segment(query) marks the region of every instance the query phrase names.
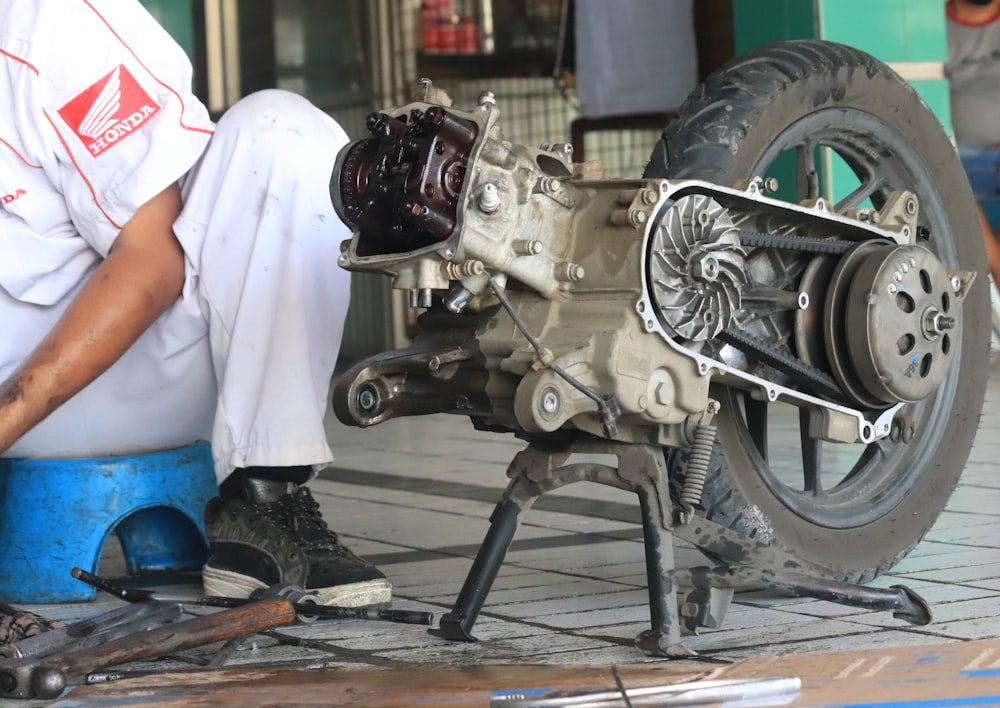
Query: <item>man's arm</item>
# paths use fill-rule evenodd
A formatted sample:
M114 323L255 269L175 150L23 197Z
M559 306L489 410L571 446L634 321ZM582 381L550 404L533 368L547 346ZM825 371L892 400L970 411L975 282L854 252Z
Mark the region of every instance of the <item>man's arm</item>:
M96 378L118 360L150 325L177 300L184 282L184 255L171 228L182 207L179 188L174 184L139 208L118 235L107 257L96 269L52 330L11 376L0 384L0 452L6 450L21 436Z

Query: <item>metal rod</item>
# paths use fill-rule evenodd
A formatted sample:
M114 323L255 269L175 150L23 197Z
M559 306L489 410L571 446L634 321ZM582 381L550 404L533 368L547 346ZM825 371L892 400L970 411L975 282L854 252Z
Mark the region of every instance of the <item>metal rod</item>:
M452 610L441 618L438 630L429 630L435 634L451 640L476 641L471 631L516 533L522 506L506 497L495 508L490 520L490 526Z
M160 595L148 590L125 588L78 567L72 569L73 577L89 585L128 602L141 602L155 600L178 602L186 604L225 608L239 607L255 602L256 599L214 596L189 597ZM381 610L321 605L294 601L292 605L300 619L310 617L329 619L353 619L370 620L409 624L433 625L434 615L430 612L407 610Z

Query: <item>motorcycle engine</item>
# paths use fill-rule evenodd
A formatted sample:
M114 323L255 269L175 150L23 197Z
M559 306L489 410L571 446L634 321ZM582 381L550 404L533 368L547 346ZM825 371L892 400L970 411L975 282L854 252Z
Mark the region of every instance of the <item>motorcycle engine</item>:
M422 313L413 346L372 356L337 378L333 409L344 424L368 426L399 416L444 412L466 415L481 429L512 431L524 437L586 434L624 441L689 447L695 428L710 421L718 405L710 397L710 383L738 387L767 402L782 400L809 411L809 435L822 440L867 443L888 435L893 415L903 404L924 399L940 385L953 361L961 328L961 302L974 274L947 271L932 252L916 243L918 199L908 192L896 192L880 210L856 209L837 215L823 198L795 205L766 196L768 183L758 178L732 188L699 181L605 178L598 162L574 163L568 144L545 144L536 149L508 142L501 131L495 98L486 92L472 110L453 109L447 96L425 80L419 101L368 116L369 137L347 145L338 158L330 190L338 215L356 231L339 259L345 269L385 273Z

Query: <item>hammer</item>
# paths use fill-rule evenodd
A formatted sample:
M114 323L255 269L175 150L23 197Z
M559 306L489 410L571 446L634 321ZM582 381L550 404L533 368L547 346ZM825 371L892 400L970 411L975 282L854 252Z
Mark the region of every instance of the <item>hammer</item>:
M61 694L68 680L101 669L138 660L152 658L290 624L295 620L296 611L287 599L273 598L167 625L111 641L102 646L37 658L0 659L0 698L55 698Z

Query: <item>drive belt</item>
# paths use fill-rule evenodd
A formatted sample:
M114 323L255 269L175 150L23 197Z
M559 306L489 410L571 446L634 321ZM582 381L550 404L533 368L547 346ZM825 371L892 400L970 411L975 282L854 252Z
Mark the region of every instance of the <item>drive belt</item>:
M739 230L738 236L742 246L752 248L757 247L778 249L828 255L839 255L845 253L860 242L852 241L785 235Z
M845 394L832 377L820 370L807 364L783 349L776 347L757 337L733 328L729 328L718 334L718 339L740 350L753 360L784 372L797 382L818 393L840 401L846 400Z

